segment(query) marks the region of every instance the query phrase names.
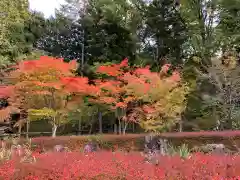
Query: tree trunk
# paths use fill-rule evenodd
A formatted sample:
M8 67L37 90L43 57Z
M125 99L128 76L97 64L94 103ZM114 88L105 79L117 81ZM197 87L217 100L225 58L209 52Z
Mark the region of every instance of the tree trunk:
M81 128L82 116L80 116L78 123L78 135L81 135Z
M179 132L182 132L182 121L180 121L179 124Z
M52 128L52 137L55 138L56 136L57 129L57 125L55 123Z
M19 123L18 130L18 136L20 139L21 135L22 125L20 124Z
M26 138L28 141L29 137L29 120L27 119L26 133Z
M117 134L117 124L115 122L114 127L114 134Z
M91 122L90 127L88 134L90 135L92 132L92 128L93 126Z
M125 135L126 133L126 131L128 123L126 122L124 122L123 134Z
M91 119L89 133L88 132L89 136L92 132L93 122L94 122L93 119L94 121L94 116L92 116Z
M99 110L98 116L99 124L99 134L102 134L103 133L102 128L102 114Z
M120 118L118 118L119 124L118 131L119 129L119 134L123 133L122 132L121 122Z
M228 112L227 127L228 130L232 130L232 111L234 107L234 104L232 102L232 87L230 86L228 90L229 90L229 104L228 104L230 107Z
M182 132L183 127L183 123L182 118L180 118L179 125L179 132Z
M133 133L135 133L135 123L133 123Z

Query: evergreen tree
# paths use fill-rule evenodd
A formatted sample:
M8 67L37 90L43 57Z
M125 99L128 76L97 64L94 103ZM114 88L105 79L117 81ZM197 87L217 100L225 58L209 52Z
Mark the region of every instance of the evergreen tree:
M153 0L147 8L146 17L146 26L147 24L146 30L148 34L148 38L152 40L152 47L150 46L152 50L155 55L156 62L160 65L164 64L164 59L167 58L176 64L182 63L183 55L183 45L186 40L186 28L184 22L181 18L180 13L173 0Z

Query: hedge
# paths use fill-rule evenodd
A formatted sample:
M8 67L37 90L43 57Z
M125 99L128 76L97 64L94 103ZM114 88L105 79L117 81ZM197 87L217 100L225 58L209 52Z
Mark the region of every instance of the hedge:
M38 137L32 139L32 144L40 148L44 148L44 149L48 150L52 149L55 145L62 145L67 147L71 150L79 150L83 148L85 144L91 141L96 142L102 150L103 149L108 150L112 150L117 148L121 150L125 150L127 151L131 150L136 151L142 151L144 148L144 143L146 134L138 134L116 135L111 135L103 134L105 135L85 136L59 136L55 138L47 137ZM205 144L217 143L221 143L226 145L230 150L236 150L236 146L240 147L240 131L224 131L220 132L193 132L171 133L164 133L155 135L155 138L164 138L168 140L172 145L178 146L182 144L187 144L191 148ZM26 142L23 138L20 143Z
M206 144L213 144L211 143L218 144L223 144L229 149L234 151L239 150L235 148L237 147L235 146L240 147L240 131L202 131L198 132L185 132L169 133L157 134L158 138L165 138L172 144L176 146L178 146L182 144L186 144L191 148L195 147L196 146L200 146Z
M62 145L67 147L71 150L73 151L83 149L85 145L89 142L93 142L97 143L100 149L110 150L119 149L117 150L132 151L142 151L144 147L144 139L145 135L143 134L129 134L127 135L106 135L84 136L60 136L55 138L45 137L40 137L32 139L32 143L38 147L46 149L46 150L51 149L56 145Z

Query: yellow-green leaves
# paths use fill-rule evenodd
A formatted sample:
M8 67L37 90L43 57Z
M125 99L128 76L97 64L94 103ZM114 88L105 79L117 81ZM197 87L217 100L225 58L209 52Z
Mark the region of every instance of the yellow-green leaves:
M49 120L55 118L57 116L57 112L52 109L46 108L42 108L44 109L29 109L28 112L28 117L30 121L34 121L46 119Z
M68 123L67 117L68 119L68 113L67 111L59 110L55 110L48 108L44 108L40 109L29 109L28 112L28 119L31 121L47 120L50 122L48 123L54 124L58 126L66 123L67 121Z

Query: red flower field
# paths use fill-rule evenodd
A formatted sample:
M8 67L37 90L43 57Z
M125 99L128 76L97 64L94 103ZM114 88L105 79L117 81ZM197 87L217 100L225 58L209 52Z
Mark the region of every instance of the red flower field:
M41 180L67 180L72 179L91 180L106 180L110 179L119 180L163 180L188 180L192 179L199 180L203 179L205 180L240 179L240 156L228 156L195 154L188 159L182 159L179 157L158 157L158 165L154 165L144 161L144 157L137 153L130 153L126 154L118 152L118 153L107 152L100 152L88 154L84 154L76 152L66 153L57 153L35 154L36 158L36 163L20 163L15 160L8 161L0 166L0 179L8 180L12 179Z

